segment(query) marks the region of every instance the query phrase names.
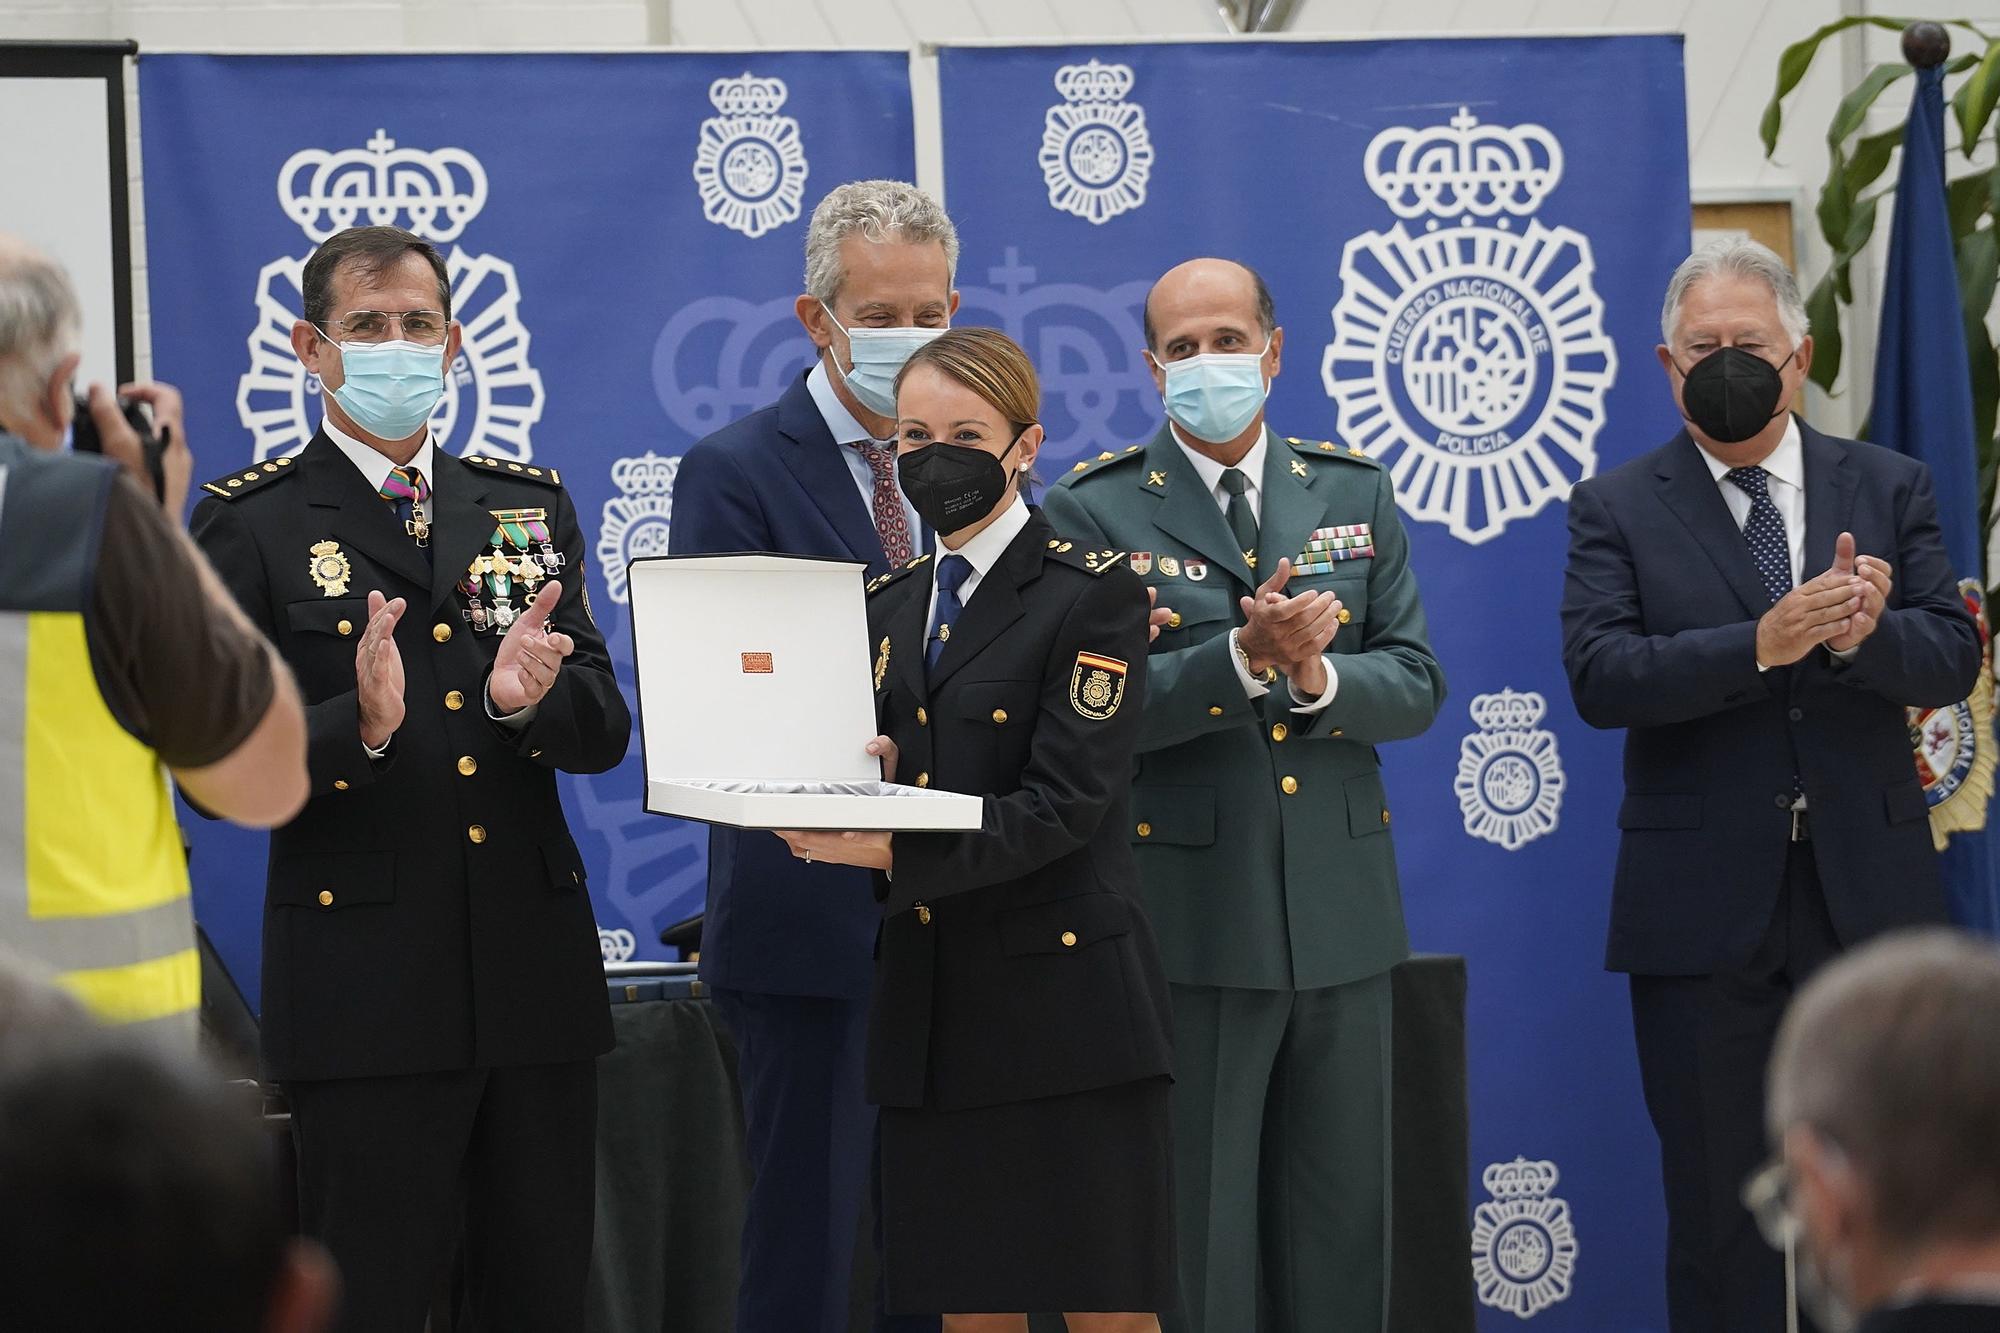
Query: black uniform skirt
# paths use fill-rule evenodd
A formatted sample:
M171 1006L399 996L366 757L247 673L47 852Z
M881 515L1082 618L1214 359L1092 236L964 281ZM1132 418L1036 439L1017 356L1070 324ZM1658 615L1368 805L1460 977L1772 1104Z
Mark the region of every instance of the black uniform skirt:
M884 1107L880 1113L883 1243L888 1308L891 1313L1156 1312L1178 1307L1170 1118L1170 1079L1160 1077L1063 1096L956 1111Z

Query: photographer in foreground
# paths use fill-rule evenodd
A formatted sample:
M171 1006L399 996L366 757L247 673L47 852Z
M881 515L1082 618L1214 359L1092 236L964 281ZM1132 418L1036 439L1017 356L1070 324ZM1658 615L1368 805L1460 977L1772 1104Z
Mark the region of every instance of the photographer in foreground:
M153 473L142 441L109 391L94 385L88 405L104 459L61 452L74 423L81 316L74 292L60 265L16 239L0 233L0 786L0 947L53 970L57 980L107 1022L151 1025L191 1046L196 1031L200 984L186 865L163 765L193 801L238 823L267 827L291 819L306 799L304 714L290 675L234 604L177 524L191 471L177 391L162 385L131 385L126 396L151 404L165 448Z

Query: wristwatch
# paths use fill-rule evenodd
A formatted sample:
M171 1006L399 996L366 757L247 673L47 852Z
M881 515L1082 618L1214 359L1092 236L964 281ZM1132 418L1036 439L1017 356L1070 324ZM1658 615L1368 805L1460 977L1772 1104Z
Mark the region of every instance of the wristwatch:
M1254 670L1247 652L1241 648L1238 630L1231 630L1229 637L1230 645L1240 662L1245 675L1267 686L1273 685L1278 677L1275 666L1265 668L1261 673Z

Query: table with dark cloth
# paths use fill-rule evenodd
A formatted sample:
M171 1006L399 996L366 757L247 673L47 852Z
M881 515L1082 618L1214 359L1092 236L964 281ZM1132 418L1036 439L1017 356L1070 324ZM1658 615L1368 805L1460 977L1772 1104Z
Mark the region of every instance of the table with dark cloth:
M597 1220L586 1328L592 1333L730 1333L737 1272L737 1247L748 1183L734 1049L695 982L679 976L662 980L615 979L611 984L617 1048L600 1061ZM1389 1328L1395 1333L1472 1333L1475 1304L1470 1267L1465 1029L1466 969L1459 956L1418 955L1393 974L1394 1012L1392 1220ZM855 1333L866 1333L873 1277L864 1246L855 1281ZM1035 1333L1059 1333L1060 1318L1036 1318Z

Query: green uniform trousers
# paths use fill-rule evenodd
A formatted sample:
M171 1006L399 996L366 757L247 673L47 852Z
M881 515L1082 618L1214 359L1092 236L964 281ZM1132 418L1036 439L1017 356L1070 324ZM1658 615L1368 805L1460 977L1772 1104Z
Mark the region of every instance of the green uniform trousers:
M1175 1135L1182 1308L1162 1320L1167 1333L1383 1333L1388 1272L1392 990L1389 972L1345 984L1302 992L1173 985L1176 1038Z

